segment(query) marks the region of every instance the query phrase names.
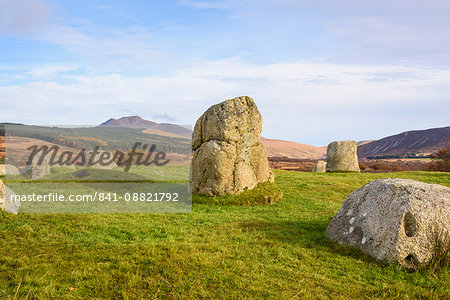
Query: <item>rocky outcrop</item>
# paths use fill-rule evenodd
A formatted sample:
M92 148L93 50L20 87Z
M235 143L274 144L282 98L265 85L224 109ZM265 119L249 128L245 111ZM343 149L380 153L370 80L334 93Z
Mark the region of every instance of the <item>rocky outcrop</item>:
M312 172L323 173L327 172L326 171L326 167L327 163L325 161L319 160L314 166L312 170Z
M11 196L15 194L13 193L11 189L4 184L2 180L0 180L0 211L4 211L8 213L10 213L17 214L20 206L20 201L15 201Z
M337 242L355 247L370 255L380 262L394 263L402 265L408 268L414 268L428 263L431 259L436 246L445 242L450 232L450 189L444 186L403 179L379 179L369 183L349 195L327 228L326 235Z
M259 182L273 181L273 174L269 167L266 151L260 141L260 135L262 128L262 118L253 99L244 96L225 101L211 107L197 120L192 137L192 148L194 152L191 169L192 192L210 196L214 195L235 194L255 187Z
M341 171L356 172L360 172L357 154L357 143L354 141L336 141L329 144L327 148L327 159L326 170L329 172Z

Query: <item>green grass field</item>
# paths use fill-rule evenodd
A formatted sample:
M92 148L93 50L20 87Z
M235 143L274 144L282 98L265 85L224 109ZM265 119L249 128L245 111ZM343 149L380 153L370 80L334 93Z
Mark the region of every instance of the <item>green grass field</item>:
M450 176L445 173L411 172L376 174L350 174L344 173L318 174L275 170L276 182L283 193L283 199L273 204L250 206L208 204L204 199L194 197L193 213L187 214L24 214L14 215L0 214L0 299L47 299L52 298L75 299L104 299L193 298L299 298L379 298L386 297L439 299L449 297L450 273L447 267L436 273L421 271L412 273L395 266L380 265L359 251L330 241L324 235L327 225L349 193L374 179L389 177L407 178L450 186Z

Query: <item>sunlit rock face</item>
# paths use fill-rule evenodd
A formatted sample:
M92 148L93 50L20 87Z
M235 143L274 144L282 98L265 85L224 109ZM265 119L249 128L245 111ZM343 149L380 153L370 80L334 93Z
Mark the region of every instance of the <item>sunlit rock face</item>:
M350 194L343 203L340 209L331 221L325 234L330 238L340 243L356 247L370 255L380 262L394 263L402 265L408 268L412 268L428 263L431 259L435 248L441 244L445 244L450 232L450 189L442 185L425 183L418 181L403 179L380 179L371 182Z
M360 172L357 154L357 143L354 141L336 141L329 144L327 148L327 159L326 170L329 172L343 171L354 172Z
M253 189L259 182L273 181L274 177L269 167L266 151L260 140L260 136L262 128L262 118L252 98L244 96L224 101L211 107L197 120L192 137L192 148L194 152L191 169L191 177L193 192L198 194L211 196L215 195L236 194L248 189Z

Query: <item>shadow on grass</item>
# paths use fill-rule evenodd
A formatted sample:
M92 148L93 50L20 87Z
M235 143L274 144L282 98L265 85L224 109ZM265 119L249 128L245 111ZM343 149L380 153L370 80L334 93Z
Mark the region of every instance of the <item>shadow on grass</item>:
M243 231L250 232L261 232L267 237L278 241L284 243L304 248L314 249L332 254L337 254L350 257L367 262L375 262L374 259L360 250L346 245L342 245L327 238L325 234L329 221L324 219L314 220L288 221L271 222L262 220L243 220L238 223L238 225Z

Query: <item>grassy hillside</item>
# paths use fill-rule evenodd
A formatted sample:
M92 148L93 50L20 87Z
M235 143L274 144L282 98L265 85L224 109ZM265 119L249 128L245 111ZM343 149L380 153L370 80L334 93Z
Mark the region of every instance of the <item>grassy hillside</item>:
M119 149L128 150L132 148L135 142L138 142L157 145L155 151L163 151L171 153L190 153L190 141L185 138L171 137L148 133L143 133L142 129L138 129L121 127L91 127L69 128L51 127L35 126L16 124L4 124L0 123L0 134L5 134L9 136L33 138L68 147L79 149L85 148L91 150L98 146L102 149L116 150ZM8 147L13 147L13 144Z
M435 128L424 130L419 130L409 131L390 136L361 145L358 145L358 157L363 158L417 158L416 156L428 155L445 146L450 142L450 126L447 127Z
M261 142L264 146L266 150L268 157L281 157L299 159L319 159L323 158L326 154L326 147L317 147L313 146L290 141L279 140L273 139L261 138Z
M157 215L145 214L110 214L0 215L0 299L41 298L121 298L125 299L170 297L199 298L306 298L375 298L384 297L445 298L448 294L450 272L446 268L435 274L423 272L409 273L397 267L380 265L359 251L327 240L324 235L327 225L348 194L371 180L386 177L402 177L450 186L450 175L443 173L411 172L380 174L318 174L275 170L276 180L284 195L282 200L271 205L245 207L210 204L194 204L193 213Z

